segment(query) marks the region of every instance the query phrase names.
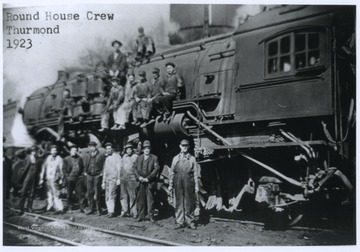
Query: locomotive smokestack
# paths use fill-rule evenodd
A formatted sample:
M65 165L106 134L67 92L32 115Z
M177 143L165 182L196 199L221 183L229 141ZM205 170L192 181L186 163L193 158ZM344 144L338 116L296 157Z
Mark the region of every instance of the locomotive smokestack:
M58 71L58 77L56 83L64 82L68 80L69 78L69 73L63 70L59 70L61 71Z

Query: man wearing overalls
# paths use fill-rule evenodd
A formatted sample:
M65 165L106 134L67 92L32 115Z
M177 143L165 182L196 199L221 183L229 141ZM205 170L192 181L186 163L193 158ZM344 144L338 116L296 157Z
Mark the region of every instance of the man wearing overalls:
M189 141L185 139L181 141L180 146L181 152L173 158L170 174L169 189L170 193L174 188L175 196L175 207L176 229L181 228L187 226L192 229L196 229L194 222L194 213L196 201L196 194L199 190L197 168L197 164L194 156L189 153Z

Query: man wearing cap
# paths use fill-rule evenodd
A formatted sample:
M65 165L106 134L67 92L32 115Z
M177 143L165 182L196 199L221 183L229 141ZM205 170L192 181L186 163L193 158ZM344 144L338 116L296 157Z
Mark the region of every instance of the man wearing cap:
M56 145L52 145L50 150L50 154L43 163L40 175L39 185L43 185L43 181L46 181L47 203L46 211L50 211L53 207L56 212L62 212L64 209L63 203L59 197L60 195L60 185L62 185L63 177L63 171L62 173L63 165L63 160L58 154L57 156L58 151L58 147Z
M29 194L28 203L27 207L29 212L32 212L32 207L35 196L36 178L37 170L39 162L38 163L37 156L38 150L37 146L34 146L30 148L30 155L26 158L24 162L22 171L20 175L19 181L23 181L21 191L20 190L21 194L18 205L19 207L20 213L23 213L25 201L28 194Z
M109 219L114 217L115 204L117 192L117 188L120 184L120 176L121 158L119 154L113 152L112 143L105 143L106 151L107 156L105 160L104 166L102 183L102 187L105 191L105 199L107 207Z
M180 74L176 72L175 68L175 64L171 62L167 62L166 65L167 74L165 80L166 85L165 86L165 91L164 96L162 100L165 108L165 115L167 119L172 113L173 103L173 102L179 94L179 90L183 88L184 87L183 80L183 79Z
M149 84L147 81L145 71L139 71L139 76L140 82L135 86L135 90L134 92L137 115L135 119L134 120L134 124L139 125L140 125L140 121L147 121L148 119L147 107L148 107L149 100L151 96L151 92Z
M135 42L136 44L136 51L137 53L135 59L138 60L139 60L144 57L148 58L150 56L155 53L155 44L152 38L152 37L145 35L143 27L139 27L138 30L139 34Z
M189 153L189 141L185 139L180 142L180 153L174 157L172 162L170 174L169 189L170 193L174 188L175 194L175 208L176 228L181 228L187 226L192 229L196 229L194 222L194 213L196 201L196 194L199 190L197 164L194 156Z
M165 83L163 79L160 75L160 69L155 67L152 71L153 75L153 79L151 80L150 89L150 98L149 100L147 114L146 116L149 120L151 116L155 116L155 112L157 112L161 115L164 111L164 107L161 101L163 97L165 94L164 87L165 89ZM142 125L143 127L147 125Z
M120 174L120 185L121 189L120 198L122 210L121 213L121 217L129 216L130 212L134 218L137 218L136 190L138 186L138 182L136 180L135 173L133 169L134 164L138 156L138 155L134 153L133 149L133 145L131 143L127 143L124 148L125 148L125 153L122 158L122 162Z
M78 148L75 144L70 147L70 155L64 159L63 169L63 173L66 179L67 193L68 210L69 212L73 211L75 203L73 199L73 195L74 189L76 192L80 208L80 212L84 212L83 205L84 198L83 185L83 178L84 164L83 159L79 156L78 152Z
M101 154L97 148L97 144L94 142L90 142L89 145L90 151L90 155L88 164L85 170L86 171L87 183L88 201L90 209L86 214L88 215L94 213L95 207L95 203L96 203L97 213L100 217L101 213L100 198L101 189L102 175L105 159L105 156ZM94 194L95 196L96 202L94 201Z
M132 119L136 118L135 99L134 95L135 91L135 88L137 84L137 81L135 81L135 77L134 73L129 73L128 76L128 80L125 86L125 98L124 103L126 104L125 109L126 107L126 122L129 122L130 120L130 114L132 114Z
M143 144L143 151L144 153L138 156L133 166L136 180L140 182L137 197L138 217L137 221L142 221L149 217L150 222L154 222L153 208L154 202L154 196L156 188L156 179L160 170L160 168L157 156L153 154L150 154L151 150L151 145L150 141L146 140Z
M117 70L119 71L119 75L118 75L122 84L125 84L126 80L126 77L128 66L127 60L125 54L123 54L120 50L122 44L120 41L116 40L114 40L111 44L114 50L115 51L108 56L107 66L108 70L112 69L113 64L116 63L117 65Z
M61 101L59 110L60 112L58 120L58 129L59 137L63 137L65 133L64 131L65 127L64 124L66 115L70 117L69 120L71 124L73 122L74 112L74 106L75 104L73 99L70 94L70 90L68 89L64 89L63 94L62 100Z
M111 111L113 111L113 116L115 124L111 129L114 130L118 130L125 129L125 127L126 113L120 109L121 106L124 101L124 92L123 88L120 84L120 79L115 77L111 80L112 85L106 107L104 109L103 113L103 117L105 117L108 115L105 115ZM104 124L101 129L98 131L103 131L107 129Z

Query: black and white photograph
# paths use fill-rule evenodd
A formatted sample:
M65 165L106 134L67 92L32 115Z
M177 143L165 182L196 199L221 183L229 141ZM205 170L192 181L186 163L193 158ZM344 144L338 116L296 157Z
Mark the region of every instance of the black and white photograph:
M275 249L287 246L314 248L327 247L355 251L357 246L356 126L356 43L358 22L356 1L302 4L244 1L214 2L131 2L70 1L51 2L2 1L3 124L2 207L2 245L6 252L15 247L126 246L144 247L153 246L237 247L242 248L271 247Z

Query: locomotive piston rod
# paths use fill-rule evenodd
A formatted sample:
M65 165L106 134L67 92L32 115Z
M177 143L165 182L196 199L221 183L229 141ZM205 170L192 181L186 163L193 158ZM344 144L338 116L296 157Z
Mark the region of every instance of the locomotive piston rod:
M240 155L257 164L269 171L293 185L297 186L302 188L303 187L302 183L299 182L291 178L290 178L279 172L273 168L253 158L243 152L239 150L236 150ZM224 143L225 145L229 146L232 144L218 134L209 127L203 123L201 122L188 111L187 112L188 116L195 121L205 129L216 137Z

